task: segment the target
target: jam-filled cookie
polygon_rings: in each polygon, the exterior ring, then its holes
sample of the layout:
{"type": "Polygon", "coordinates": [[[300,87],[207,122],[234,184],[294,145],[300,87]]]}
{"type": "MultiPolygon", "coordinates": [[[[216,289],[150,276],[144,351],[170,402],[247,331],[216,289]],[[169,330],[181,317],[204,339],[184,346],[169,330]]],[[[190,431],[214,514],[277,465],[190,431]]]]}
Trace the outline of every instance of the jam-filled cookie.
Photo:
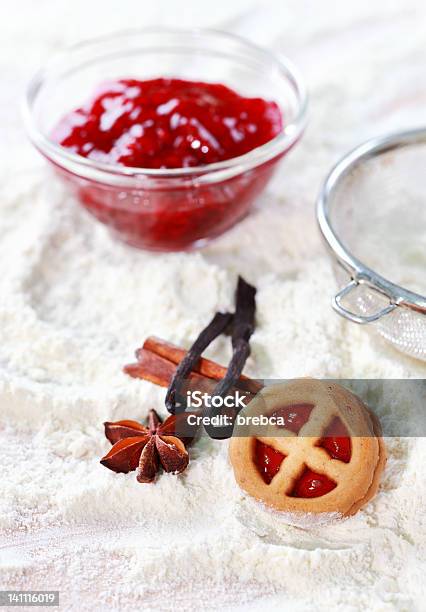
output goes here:
{"type": "Polygon", "coordinates": [[[230,458],[237,482],[241,488],[253,497],[276,510],[292,513],[337,513],[343,516],[353,515],[376,494],[386,461],[386,452],[377,419],[357,396],[337,384],[306,378],[264,388],[241,413],[246,417],[265,415],[273,423],[266,432],[257,428],[262,435],[248,435],[237,428],[230,444],[230,458]]]}

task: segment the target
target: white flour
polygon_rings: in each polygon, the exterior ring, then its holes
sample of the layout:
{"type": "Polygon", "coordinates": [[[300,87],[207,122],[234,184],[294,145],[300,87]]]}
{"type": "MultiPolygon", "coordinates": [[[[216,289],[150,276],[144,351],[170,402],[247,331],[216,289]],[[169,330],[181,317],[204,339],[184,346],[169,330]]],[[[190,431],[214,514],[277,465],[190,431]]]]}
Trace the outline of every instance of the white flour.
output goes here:
{"type": "MultiPolygon", "coordinates": [[[[252,216],[199,254],[150,255],[113,242],[104,228],[93,223],[54,185],[48,184],[42,164],[23,141],[11,104],[3,101],[1,111],[8,120],[0,150],[5,158],[0,186],[0,441],[2,452],[0,491],[0,589],[60,589],[63,610],[197,609],[386,611],[424,609],[425,537],[425,439],[388,439],[389,459],[379,494],[365,509],[344,523],[305,530],[286,526],[281,519],[245,498],[236,486],[227,459],[226,443],[203,440],[192,448],[190,468],[180,476],[162,475],[155,485],[138,485],[134,474],[117,475],[100,466],[99,459],[108,448],[101,422],[123,418],[142,419],[153,405],[161,411],[165,391],[125,376],[120,370],[149,333],[187,346],[216,309],[230,307],[237,272],[258,286],[258,323],[247,373],[261,377],[426,377],[426,366],[396,352],[366,330],[347,324],[330,311],[329,301],[335,286],[328,261],[322,249],[313,216],[313,203],[321,180],[337,155],[371,132],[411,120],[417,109],[412,100],[426,94],[418,91],[424,56],[422,36],[414,34],[416,4],[399,2],[391,9],[400,21],[397,49],[382,42],[393,29],[393,19],[383,20],[381,36],[377,35],[377,14],[370,2],[360,2],[357,16],[351,18],[328,2],[309,9],[313,22],[297,35],[295,25],[304,19],[304,3],[290,1],[280,34],[270,18],[275,47],[284,48],[303,67],[312,88],[311,126],[252,216]],[[369,104],[360,109],[359,100],[367,98],[388,60],[408,90],[406,97],[393,100],[393,85],[384,78],[380,92],[373,90],[369,104]],[[365,129],[354,131],[353,115],[365,129]],[[333,115],[333,132],[327,128],[330,111],[333,115]],[[412,77],[402,70],[409,63],[412,77]]],[[[71,15],[64,2],[27,4],[27,28],[37,16],[41,30],[30,36],[17,12],[3,52],[14,70],[3,68],[3,76],[10,79],[14,101],[24,61],[55,48],[59,30],[64,29],[64,40],[76,38],[82,27],[95,34],[86,3],[75,1],[71,15]],[[23,46],[18,66],[16,44],[23,46]]],[[[99,11],[98,31],[129,25],[140,3],[123,2],[118,13],[109,3],[93,4],[99,11]]],[[[207,19],[199,8],[191,17],[199,23],[246,29],[257,22],[245,3],[236,3],[235,12],[248,11],[238,22],[221,2],[218,17],[207,19]]],[[[225,363],[229,357],[228,342],[220,341],[209,352],[213,358],[225,363]]],[[[375,407],[383,417],[391,399],[377,387],[375,407]]],[[[403,396],[395,404],[405,420],[408,406],[403,396]]],[[[153,23],[161,15],[151,8],[153,23]]],[[[254,37],[266,38],[264,29],[254,37]]]]}

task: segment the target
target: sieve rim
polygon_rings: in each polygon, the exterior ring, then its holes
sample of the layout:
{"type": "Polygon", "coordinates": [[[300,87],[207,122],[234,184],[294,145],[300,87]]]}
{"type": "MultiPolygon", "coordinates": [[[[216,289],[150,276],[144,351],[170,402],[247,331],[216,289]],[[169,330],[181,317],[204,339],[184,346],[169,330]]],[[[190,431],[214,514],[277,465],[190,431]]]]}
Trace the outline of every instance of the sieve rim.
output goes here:
{"type": "Polygon", "coordinates": [[[336,261],[350,274],[353,283],[367,283],[390,300],[390,304],[394,307],[405,307],[422,314],[426,314],[426,297],[403,287],[392,282],[361,262],[343,243],[333,225],[330,213],[330,202],[341,183],[348,174],[367,160],[393,150],[404,148],[426,142],[426,126],[410,129],[372,138],[358,146],[341,158],[330,171],[324,182],[319,195],[316,208],[317,220],[322,235],[328,248],[336,261]]]}

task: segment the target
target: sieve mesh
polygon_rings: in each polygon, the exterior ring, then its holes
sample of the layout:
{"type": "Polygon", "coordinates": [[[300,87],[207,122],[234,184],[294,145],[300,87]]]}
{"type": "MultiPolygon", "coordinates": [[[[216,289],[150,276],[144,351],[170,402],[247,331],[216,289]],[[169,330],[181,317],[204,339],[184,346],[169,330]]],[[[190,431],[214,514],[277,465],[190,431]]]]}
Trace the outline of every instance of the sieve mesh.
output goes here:
{"type": "MultiPolygon", "coordinates": [[[[320,225],[326,239],[334,251],[340,264],[335,266],[339,286],[344,287],[353,279],[367,283],[354,286],[341,300],[342,307],[355,315],[352,319],[374,315],[392,303],[398,304],[394,309],[369,325],[400,350],[416,358],[426,360],[426,174],[426,130],[422,129],[371,141],[347,156],[332,172],[327,180],[318,204],[318,213],[320,225]],[[382,293],[381,281],[393,283],[396,287],[382,293]],[[344,252],[340,251],[335,239],[340,242],[344,252]]],[[[342,315],[347,316],[344,310],[337,308],[342,315]]]]}
{"type": "MultiPolygon", "coordinates": [[[[370,324],[379,334],[401,351],[413,357],[426,361],[426,315],[414,311],[404,307],[399,307],[390,313],[370,324]]],[[[345,300],[345,305],[355,312],[368,315],[378,311],[388,304],[389,300],[365,285],[360,285],[358,290],[351,293],[345,300]]],[[[336,266],[336,275],[340,287],[345,286],[350,280],[350,276],[336,266]]]]}

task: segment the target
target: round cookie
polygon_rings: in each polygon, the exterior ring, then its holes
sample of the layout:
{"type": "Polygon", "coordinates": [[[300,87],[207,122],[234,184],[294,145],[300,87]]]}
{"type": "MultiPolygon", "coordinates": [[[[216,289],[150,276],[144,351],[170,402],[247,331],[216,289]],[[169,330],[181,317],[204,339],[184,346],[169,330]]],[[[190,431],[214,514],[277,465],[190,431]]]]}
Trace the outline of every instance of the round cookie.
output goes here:
{"type": "Polygon", "coordinates": [[[230,458],[237,482],[241,488],[254,498],[277,510],[292,513],[336,513],[347,516],[355,513],[375,495],[386,460],[386,454],[378,420],[354,394],[335,383],[306,378],[264,388],[242,412],[243,416],[264,415],[282,416],[283,426],[271,425],[265,435],[247,435],[247,431],[236,428],[230,444],[230,458]]]}

